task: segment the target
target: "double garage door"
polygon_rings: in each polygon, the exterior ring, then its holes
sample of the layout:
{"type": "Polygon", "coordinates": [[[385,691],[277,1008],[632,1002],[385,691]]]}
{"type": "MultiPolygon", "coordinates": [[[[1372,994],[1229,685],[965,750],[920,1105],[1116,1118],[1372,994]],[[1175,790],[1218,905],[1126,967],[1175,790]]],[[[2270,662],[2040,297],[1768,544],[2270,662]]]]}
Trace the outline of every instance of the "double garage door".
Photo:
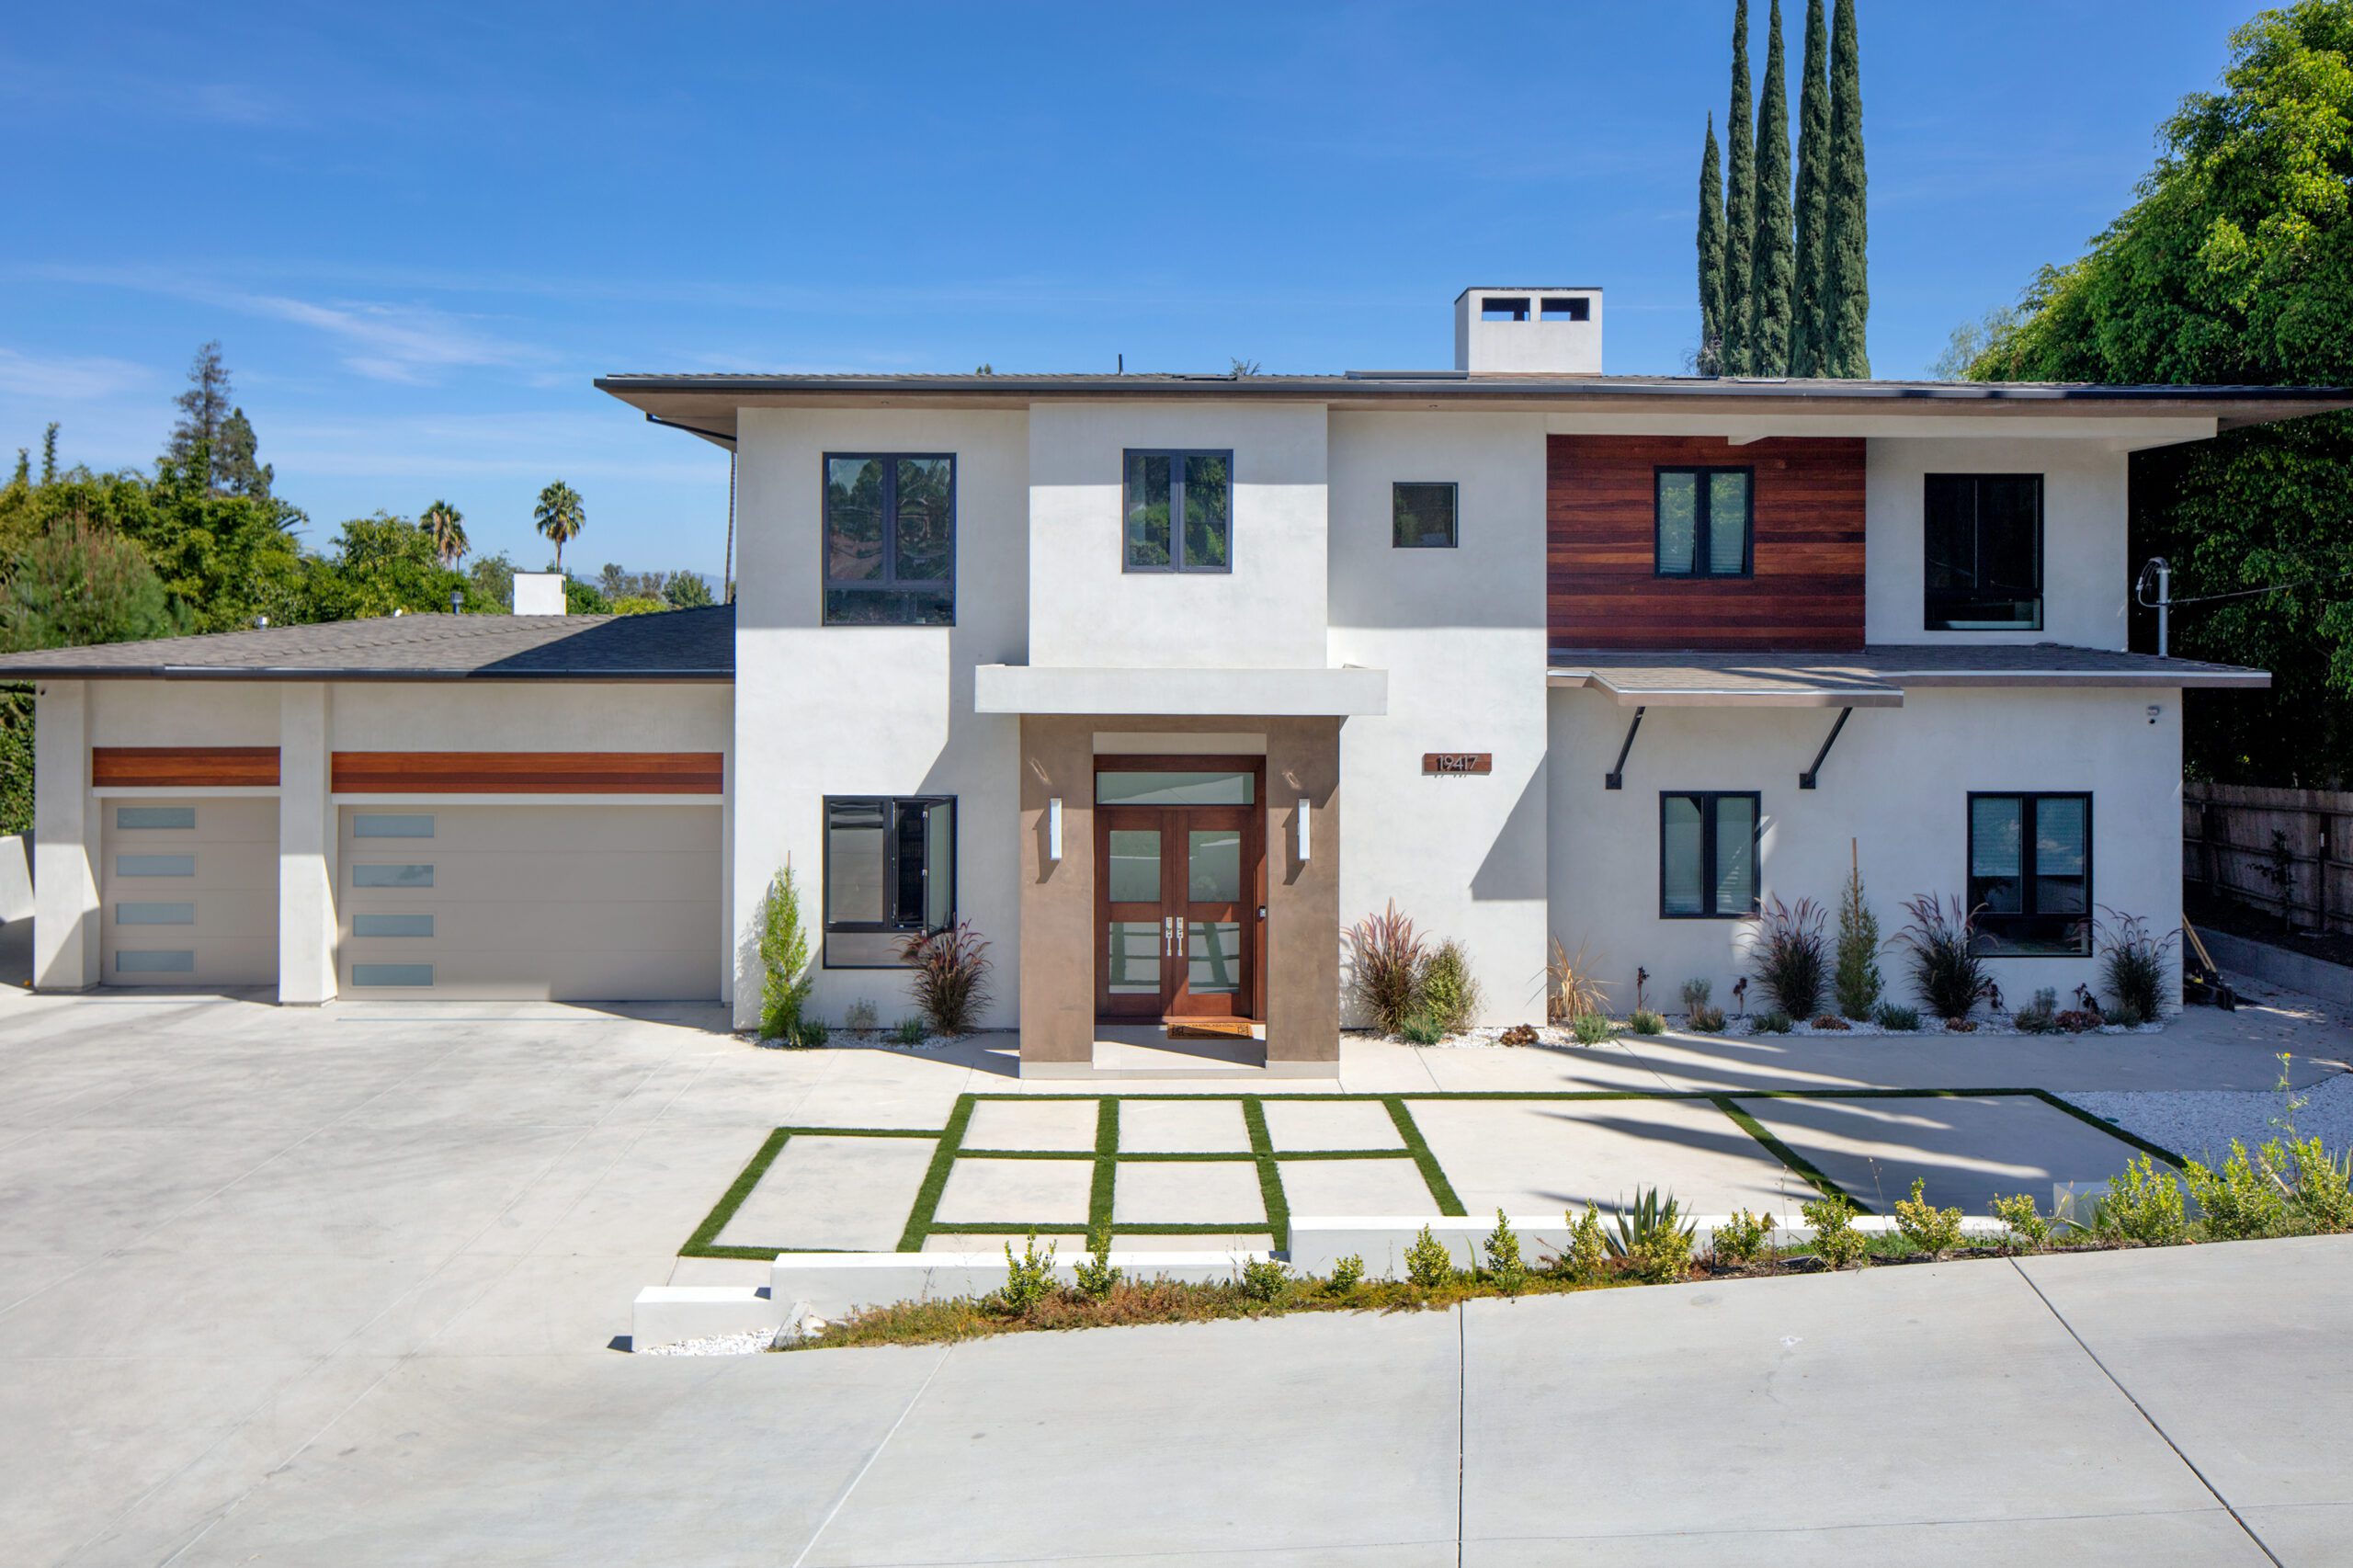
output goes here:
{"type": "Polygon", "coordinates": [[[274,986],[278,979],[278,802],[272,798],[245,797],[174,800],[114,798],[102,801],[100,886],[103,984],[205,987],[274,986]]]}
{"type": "Polygon", "coordinates": [[[398,803],[340,808],[338,897],[340,986],[346,995],[475,999],[710,1000],[722,992],[725,943],[722,926],[720,810],[714,805],[453,805],[398,803]]]}

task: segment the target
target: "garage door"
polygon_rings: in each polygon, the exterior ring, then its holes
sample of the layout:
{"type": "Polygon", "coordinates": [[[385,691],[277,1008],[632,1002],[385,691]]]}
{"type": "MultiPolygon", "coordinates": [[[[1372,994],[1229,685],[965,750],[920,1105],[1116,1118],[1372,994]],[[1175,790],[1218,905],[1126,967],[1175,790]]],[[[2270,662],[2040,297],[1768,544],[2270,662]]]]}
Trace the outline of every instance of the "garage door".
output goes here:
{"type": "Polygon", "coordinates": [[[343,807],[340,821],[339,899],[341,985],[346,994],[574,1000],[716,999],[722,984],[721,824],[717,806],[460,805],[403,804],[343,807]]]}
{"type": "Polygon", "coordinates": [[[278,803],[266,798],[157,800],[142,798],[103,800],[101,893],[103,983],[131,985],[275,986],[278,976],[278,803]]]}

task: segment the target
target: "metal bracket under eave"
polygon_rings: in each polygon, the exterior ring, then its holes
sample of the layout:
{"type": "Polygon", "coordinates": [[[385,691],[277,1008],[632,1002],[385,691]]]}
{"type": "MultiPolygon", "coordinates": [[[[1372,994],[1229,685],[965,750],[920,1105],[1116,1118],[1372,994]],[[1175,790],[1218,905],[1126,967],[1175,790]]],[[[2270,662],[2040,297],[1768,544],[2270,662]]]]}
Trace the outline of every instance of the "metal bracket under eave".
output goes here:
{"type": "Polygon", "coordinates": [[[1605,788],[1610,790],[1620,790],[1622,787],[1623,767],[1647,709],[1637,705],[1615,765],[1605,776],[1605,788]]]}
{"type": "Polygon", "coordinates": [[[1854,710],[1850,706],[1842,708],[1811,767],[1800,775],[1799,787],[1805,790],[1815,790],[1820,769],[1854,710]]]}

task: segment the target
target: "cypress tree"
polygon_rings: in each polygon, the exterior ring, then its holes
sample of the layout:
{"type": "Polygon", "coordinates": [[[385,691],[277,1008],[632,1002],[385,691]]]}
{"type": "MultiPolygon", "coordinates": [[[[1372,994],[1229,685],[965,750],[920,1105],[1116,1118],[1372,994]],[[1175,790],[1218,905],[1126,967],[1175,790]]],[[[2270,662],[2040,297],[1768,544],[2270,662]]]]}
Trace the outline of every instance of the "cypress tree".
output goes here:
{"type": "Polygon", "coordinates": [[[1823,375],[1824,318],[1823,268],[1826,252],[1826,197],[1823,166],[1827,149],[1830,116],[1826,69],[1827,34],[1823,0],[1808,0],[1800,97],[1795,204],[1792,306],[1789,373],[1799,378],[1823,375]]]}
{"type": "Polygon", "coordinates": [[[1827,203],[1824,290],[1824,375],[1866,379],[1870,373],[1866,337],[1868,311],[1866,178],[1861,121],[1859,50],[1854,0],[1835,0],[1830,54],[1830,134],[1824,177],[1827,203]]]}
{"type": "Polygon", "coordinates": [[[1722,365],[1724,248],[1722,193],[1718,144],[1713,131],[1711,112],[1708,118],[1699,177],[1697,244],[1700,333],[1695,368],[1700,375],[1720,375],[1722,365]]]}
{"type": "Polygon", "coordinates": [[[1749,292],[1752,285],[1756,168],[1750,82],[1747,53],[1748,0],[1736,0],[1733,40],[1726,210],[1724,219],[1725,256],[1721,372],[1729,375],[1751,374],[1749,292]]]}
{"type": "Polygon", "coordinates": [[[1771,0],[1768,16],[1768,45],[1758,109],[1756,185],[1748,348],[1752,374],[1775,377],[1788,373],[1792,287],[1790,134],[1784,49],[1779,0],[1771,0]]]}

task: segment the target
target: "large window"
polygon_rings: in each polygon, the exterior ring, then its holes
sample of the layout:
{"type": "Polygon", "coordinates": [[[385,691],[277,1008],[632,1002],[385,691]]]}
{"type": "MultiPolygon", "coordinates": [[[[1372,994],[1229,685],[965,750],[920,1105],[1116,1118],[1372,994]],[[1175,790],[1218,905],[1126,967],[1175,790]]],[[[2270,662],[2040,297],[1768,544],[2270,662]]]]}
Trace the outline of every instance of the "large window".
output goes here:
{"type": "Polygon", "coordinates": [[[1655,573],[1661,576],[1700,577],[1745,577],[1753,572],[1751,525],[1753,471],[1747,468],[1686,467],[1658,469],[1655,475],[1655,573]]]}
{"type": "Polygon", "coordinates": [[[824,620],[829,624],[950,625],[954,619],[955,460],[951,455],[826,455],[824,620]]]}
{"type": "Polygon", "coordinates": [[[2091,797],[2086,794],[1972,794],[1968,797],[1968,899],[1976,912],[1977,947],[1984,953],[2005,955],[2082,955],[2091,951],[2091,797]]]}
{"type": "Polygon", "coordinates": [[[1758,907],[1757,852],[1760,797],[1755,791],[1661,794],[1660,861],[1660,908],[1663,918],[1735,918],[1754,915],[1758,907]]]}
{"type": "Polygon", "coordinates": [[[955,803],[952,798],[828,797],[824,801],[824,962],[829,968],[900,967],[900,949],[908,936],[942,930],[954,921],[955,803]]]}
{"type": "Polygon", "coordinates": [[[1931,474],[1925,479],[1925,627],[1929,630],[1978,631],[2035,631],[2042,628],[2042,477],[2035,474],[1931,474]]]}
{"type": "Polygon", "coordinates": [[[1231,572],[1232,452],[1222,451],[1128,450],[1124,460],[1123,563],[1128,572],[1231,572]]]}
{"type": "Polygon", "coordinates": [[[1452,483],[1398,482],[1392,484],[1392,541],[1395,548],[1452,548],[1458,544],[1458,486],[1452,483]]]}

